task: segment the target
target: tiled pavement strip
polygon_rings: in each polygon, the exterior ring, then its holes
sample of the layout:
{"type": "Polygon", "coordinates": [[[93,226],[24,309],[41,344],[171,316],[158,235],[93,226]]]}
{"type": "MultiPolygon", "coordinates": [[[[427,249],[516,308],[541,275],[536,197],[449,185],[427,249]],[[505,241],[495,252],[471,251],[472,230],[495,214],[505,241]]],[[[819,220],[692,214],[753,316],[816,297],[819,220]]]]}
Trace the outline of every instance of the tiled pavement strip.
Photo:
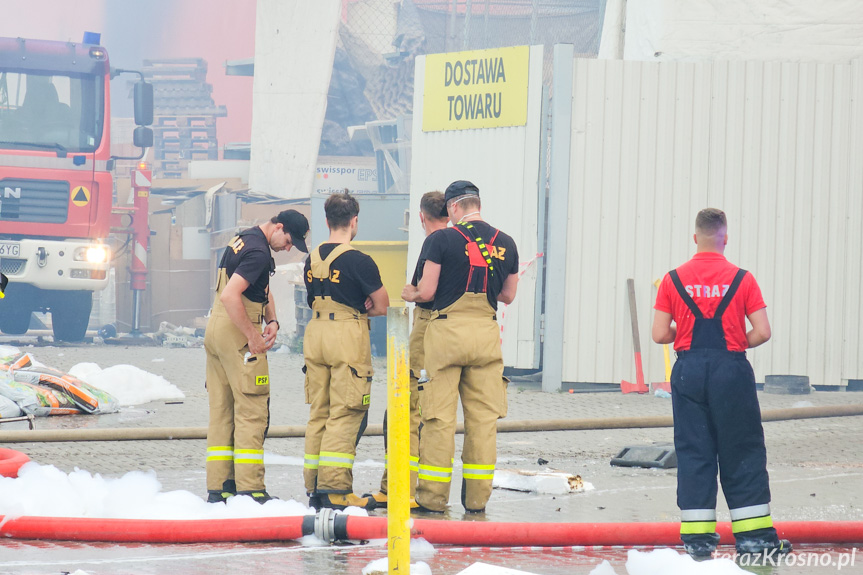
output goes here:
{"type": "MultiPolygon", "coordinates": [[[[671,428],[649,429],[501,433],[498,437],[499,468],[539,470],[538,458],[550,461],[546,466],[581,475],[595,490],[558,497],[494,490],[485,521],[550,522],[579,521],[591,522],[676,521],[675,470],[610,467],[609,462],[624,446],[673,441],[671,428]]],[[[844,417],[765,423],[775,520],[863,520],[863,504],[860,493],[863,477],[863,451],[860,447],[862,417],[844,417]]],[[[185,349],[84,345],[75,347],[23,347],[43,363],[64,370],[80,362],[94,362],[103,367],[126,363],[165,377],[187,395],[181,403],[154,402],[108,415],[40,418],[36,428],[204,427],[207,423],[207,398],[204,386],[204,350],[197,348],[185,349]]],[[[131,470],[155,470],[164,490],[184,489],[203,495],[205,442],[201,440],[6,444],[2,446],[25,452],[35,461],[69,471],[78,468],[113,478],[131,470]]],[[[671,401],[648,395],[609,393],[543,393],[528,385],[510,384],[508,420],[579,419],[618,417],[670,416],[671,401]]],[[[272,384],[271,425],[304,425],[309,409],[303,403],[302,356],[284,353],[270,353],[270,371],[272,384]]],[[[383,466],[383,438],[365,437],[358,448],[354,485],[359,494],[376,489],[383,466]]],[[[803,396],[759,394],[763,410],[791,407],[802,402],[817,406],[863,403],[863,393],[817,392],[803,396]]],[[[267,465],[267,490],[282,498],[305,501],[300,464],[267,465]]],[[[376,357],[370,423],[381,423],[385,404],[386,361],[376,357]]],[[[302,459],[303,439],[267,439],[266,453],[302,459]]],[[[463,511],[458,503],[461,480],[458,468],[453,483],[451,519],[460,519],[463,511]]],[[[720,495],[719,520],[728,520],[726,507],[720,495]]],[[[3,430],[24,429],[26,424],[4,424],[3,430]]],[[[456,438],[456,463],[458,467],[461,438],[456,438]]],[[[587,565],[599,562],[591,557],[587,565]]]]}

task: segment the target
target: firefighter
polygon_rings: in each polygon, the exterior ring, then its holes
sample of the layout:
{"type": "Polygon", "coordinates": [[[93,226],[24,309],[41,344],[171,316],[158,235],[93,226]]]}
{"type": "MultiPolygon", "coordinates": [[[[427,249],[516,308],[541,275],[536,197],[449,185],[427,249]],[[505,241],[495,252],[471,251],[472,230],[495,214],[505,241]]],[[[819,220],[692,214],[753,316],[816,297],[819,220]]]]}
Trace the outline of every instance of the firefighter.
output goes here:
{"type": "MultiPolygon", "coordinates": [[[[433,303],[429,302],[418,302],[413,313],[413,324],[409,341],[410,377],[410,508],[418,507],[415,500],[419,454],[419,430],[421,419],[420,415],[418,387],[420,374],[423,370],[425,333],[431,317],[433,303]]],[[[445,209],[444,193],[437,191],[425,193],[421,198],[419,215],[420,221],[427,238],[434,233],[447,227],[448,217],[440,215],[445,209]]],[[[416,301],[416,287],[421,277],[426,259],[422,249],[411,282],[402,289],[402,300],[411,302],[416,301]]],[[[388,485],[387,480],[387,470],[385,469],[382,477],[380,491],[372,495],[378,506],[385,506],[387,502],[388,485]]],[[[385,449],[387,424],[385,411],[384,419],[385,449]]]]}
{"type": "Polygon", "coordinates": [[[652,336],[656,343],[673,343],[677,356],[671,378],[675,445],[678,462],[677,502],[681,512],[681,539],[687,552],[694,557],[710,557],[719,540],[716,528],[717,471],[729,509],[738,553],[786,553],[792,549],[787,540],[779,540],[771,518],[769,480],[766,465],[766,451],[754,375],[744,350],[759,346],[770,338],[771,330],[761,290],[752,274],[733,265],[723,255],[728,240],[726,215],[721,210],[709,208],[699,212],[696,218],[694,239],[698,250],[691,260],[664,276],[657,295],[652,336]],[[746,331],[746,318],[753,328],[746,331]]]}
{"type": "Polygon", "coordinates": [[[515,300],[518,278],[518,252],[512,238],[481,220],[479,189],[469,181],[455,181],[446,190],[442,216],[447,215],[454,226],[430,235],[423,248],[426,259],[414,301],[433,302],[431,318],[425,337],[425,366],[429,380],[419,392],[422,425],[416,501],[425,511],[444,512],[448,502],[452,475],[457,406],[460,395],[464,413],[465,432],[462,459],[463,477],[461,499],[467,513],[483,513],[491,493],[496,457],[496,423],[506,415],[507,404],[499,328],[496,318],[498,301],[508,304],[515,300]]]}
{"type": "Polygon", "coordinates": [[[352,506],[374,509],[374,499],[353,494],[353,467],[356,447],[367,419],[372,378],[369,317],[385,315],[389,304],[388,294],[383,286],[378,268],[372,258],[352,248],[350,242],[357,234],[359,203],[347,191],[330,196],[325,203],[326,220],[330,233],[328,241],[313,250],[305,266],[304,278],[312,317],[304,334],[305,382],[306,403],[310,404],[310,416],[305,435],[304,480],[311,507],[342,509],[352,506]]]}
{"type": "Polygon", "coordinates": [[[261,504],[273,498],[266,491],[264,479],[263,446],[269,421],[269,405],[270,383],[266,352],[273,346],[279,328],[274,303],[269,292],[269,279],[276,268],[270,251],[289,250],[292,246],[307,253],[305,238],[310,228],[306,217],[294,210],[284,210],[265,223],[241,232],[230,241],[224,252],[217,272],[216,295],[204,339],[206,354],[206,382],[209,398],[209,420],[206,463],[208,502],[221,502],[233,495],[248,495],[261,504]]]}

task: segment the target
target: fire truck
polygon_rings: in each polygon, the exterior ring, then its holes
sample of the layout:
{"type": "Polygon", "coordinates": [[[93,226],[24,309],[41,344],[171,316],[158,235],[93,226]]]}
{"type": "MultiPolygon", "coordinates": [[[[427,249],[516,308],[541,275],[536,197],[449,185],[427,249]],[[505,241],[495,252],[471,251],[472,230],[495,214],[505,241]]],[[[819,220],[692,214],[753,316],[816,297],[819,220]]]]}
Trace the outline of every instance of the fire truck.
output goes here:
{"type": "MultiPolygon", "coordinates": [[[[111,231],[132,233],[132,227],[117,226],[123,208],[114,207],[113,166],[117,159],[139,159],[152,144],[153,96],[152,85],[143,81],[143,74],[133,86],[135,123],[134,144],[142,149],[140,157],[122,158],[112,155],[110,131],[110,79],[116,75],[133,71],[110,68],[107,50],[99,44],[98,34],[87,33],[82,43],[61,42],[0,37],[0,270],[9,280],[4,299],[0,301],[0,331],[7,334],[27,333],[33,311],[50,312],[55,341],[78,341],[84,338],[91,312],[93,292],[107,287],[112,255],[109,240],[111,231]]],[[[127,225],[140,210],[126,208],[127,225]]],[[[142,216],[146,232],[146,210],[142,216]]]]}

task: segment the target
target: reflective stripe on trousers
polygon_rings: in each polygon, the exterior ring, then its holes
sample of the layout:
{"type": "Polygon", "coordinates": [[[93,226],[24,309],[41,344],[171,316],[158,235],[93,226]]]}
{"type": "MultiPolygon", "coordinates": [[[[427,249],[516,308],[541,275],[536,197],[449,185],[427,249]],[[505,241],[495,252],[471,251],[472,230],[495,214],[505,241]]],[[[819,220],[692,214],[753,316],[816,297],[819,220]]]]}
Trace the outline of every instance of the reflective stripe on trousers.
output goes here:
{"type": "Polygon", "coordinates": [[[321,451],[319,459],[319,467],[339,467],[352,469],[354,462],[354,455],[347,453],[331,452],[321,451]]]}
{"type": "Polygon", "coordinates": [[[681,511],[681,534],[701,534],[714,533],[716,529],[716,514],[715,509],[687,509],[681,511]]]}
{"type": "Polygon", "coordinates": [[[494,475],[495,465],[469,464],[465,463],[463,466],[463,478],[467,479],[486,480],[492,480],[494,475]]]}
{"type": "Polygon", "coordinates": [[[420,464],[418,464],[418,478],[424,480],[439,482],[451,482],[453,467],[438,467],[420,464]]]}
{"type": "Polygon", "coordinates": [[[737,533],[773,527],[772,518],[770,514],[770,508],[769,504],[760,504],[730,510],[732,522],[732,533],[737,533]]]}
{"type": "Polygon", "coordinates": [[[232,446],[212,446],[207,448],[207,454],[206,461],[232,461],[234,457],[232,446]]]}
{"type": "Polygon", "coordinates": [[[246,449],[236,449],[234,453],[234,464],[251,464],[260,465],[264,463],[264,450],[246,449]]]}

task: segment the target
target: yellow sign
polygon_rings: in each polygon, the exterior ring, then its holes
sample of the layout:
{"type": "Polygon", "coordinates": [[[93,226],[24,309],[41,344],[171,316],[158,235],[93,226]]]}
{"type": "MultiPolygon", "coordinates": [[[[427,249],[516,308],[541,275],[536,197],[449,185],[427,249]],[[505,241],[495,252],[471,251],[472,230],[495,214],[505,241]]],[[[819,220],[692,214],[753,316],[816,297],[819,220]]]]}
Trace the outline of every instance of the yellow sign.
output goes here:
{"type": "Polygon", "coordinates": [[[530,47],[520,46],[488,50],[472,51],[427,55],[425,61],[425,82],[423,100],[423,132],[515,126],[524,126],[527,119],[528,75],[530,47]]]}
{"type": "Polygon", "coordinates": [[[71,193],[71,200],[74,205],[81,207],[85,206],[89,203],[91,195],[89,190],[83,186],[78,186],[73,189],[71,193]]]}
{"type": "Polygon", "coordinates": [[[138,197],[140,197],[144,198],[149,197],[149,191],[147,190],[138,190],[138,197]]]}
{"type": "Polygon", "coordinates": [[[261,376],[256,376],[256,385],[269,385],[268,376],[269,375],[259,375],[261,376]]]}

